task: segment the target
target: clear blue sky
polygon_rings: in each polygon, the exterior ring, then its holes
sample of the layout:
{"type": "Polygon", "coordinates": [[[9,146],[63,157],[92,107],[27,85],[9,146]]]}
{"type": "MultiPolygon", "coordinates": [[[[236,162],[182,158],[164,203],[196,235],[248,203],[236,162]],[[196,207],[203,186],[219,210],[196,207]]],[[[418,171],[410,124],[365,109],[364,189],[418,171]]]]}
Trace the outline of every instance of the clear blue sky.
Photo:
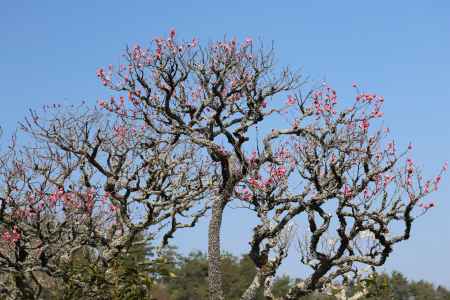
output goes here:
{"type": "MultiPolygon", "coordinates": [[[[194,36],[205,42],[227,36],[260,37],[267,41],[274,41],[280,63],[303,68],[305,74],[316,80],[327,79],[342,95],[351,95],[351,84],[356,81],[367,90],[382,94],[386,99],[386,123],[404,146],[411,140],[414,144],[414,156],[431,174],[438,170],[443,162],[450,159],[450,1],[427,1],[312,1],[236,1],[93,1],[3,1],[0,11],[0,125],[9,132],[30,108],[37,108],[44,104],[59,102],[79,102],[83,99],[93,103],[108,92],[97,81],[95,71],[97,67],[119,62],[121,53],[127,44],[148,43],[153,37],[165,34],[172,27],[176,27],[180,38],[190,39],[194,36]]],[[[431,197],[437,202],[437,208],[417,222],[410,240],[397,247],[386,266],[386,270],[398,269],[413,279],[426,279],[450,287],[450,182],[448,174],[443,180],[442,189],[431,197]]],[[[224,224],[224,248],[236,254],[246,251],[250,220],[236,210],[229,209],[224,224]]],[[[204,221],[194,234],[181,233],[177,236],[181,251],[206,248],[205,225],[204,221]]],[[[295,275],[303,275],[302,266],[295,263],[295,257],[291,256],[282,271],[295,275]]]]}

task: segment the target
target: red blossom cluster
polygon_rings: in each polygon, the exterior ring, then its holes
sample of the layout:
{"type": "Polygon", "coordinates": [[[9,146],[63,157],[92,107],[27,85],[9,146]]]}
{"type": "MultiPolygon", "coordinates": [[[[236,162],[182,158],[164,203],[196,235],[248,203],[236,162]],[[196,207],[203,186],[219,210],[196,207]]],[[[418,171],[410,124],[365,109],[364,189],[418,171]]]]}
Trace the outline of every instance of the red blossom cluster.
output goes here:
{"type": "Polygon", "coordinates": [[[11,231],[6,229],[3,232],[1,236],[2,240],[11,246],[12,246],[20,240],[21,236],[21,235],[17,227],[18,226],[13,226],[13,228],[11,231]]]}

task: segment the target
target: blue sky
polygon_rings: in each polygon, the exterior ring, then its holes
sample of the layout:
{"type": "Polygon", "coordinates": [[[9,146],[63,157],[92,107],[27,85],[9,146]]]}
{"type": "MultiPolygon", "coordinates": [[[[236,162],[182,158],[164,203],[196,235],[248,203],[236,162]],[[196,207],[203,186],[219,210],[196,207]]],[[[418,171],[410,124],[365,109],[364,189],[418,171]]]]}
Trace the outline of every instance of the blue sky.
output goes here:
{"type": "MultiPolygon", "coordinates": [[[[302,68],[304,74],[315,80],[326,80],[334,86],[340,95],[352,95],[351,83],[356,82],[366,90],[383,95],[386,100],[385,121],[401,144],[405,145],[412,141],[414,145],[414,157],[429,174],[434,174],[450,156],[450,17],[450,1],[383,1],[240,1],[234,0],[216,1],[28,1],[4,1],[0,10],[0,125],[9,133],[23,117],[29,108],[38,108],[44,104],[65,102],[76,103],[85,100],[93,103],[108,93],[97,80],[95,73],[97,67],[118,63],[124,47],[137,42],[147,44],[153,37],[166,34],[169,28],[175,27],[180,37],[186,39],[197,37],[204,42],[228,36],[261,38],[265,41],[274,41],[279,63],[302,68]]],[[[416,222],[411,239],[396,248],[385,268],[389,270],[398,269],[412,279],[425,279],[450,287],[450,182],[448,174],[444,179],[441,190],[431,197],[437,202],[437,208],[416,222]]],[[[248,225],[253,222],[238,210],[228,209],[224,226],[224,248],[236,254],[247,251],[248,225]]],[[[193,249],[206,249],[206,222],[192,233],[186,231],[177,235],[177,243],[182,251],[193,249]]],[[[303,274],[302,268],[291,255],[282,271],[299,277],[303,274]]]]}

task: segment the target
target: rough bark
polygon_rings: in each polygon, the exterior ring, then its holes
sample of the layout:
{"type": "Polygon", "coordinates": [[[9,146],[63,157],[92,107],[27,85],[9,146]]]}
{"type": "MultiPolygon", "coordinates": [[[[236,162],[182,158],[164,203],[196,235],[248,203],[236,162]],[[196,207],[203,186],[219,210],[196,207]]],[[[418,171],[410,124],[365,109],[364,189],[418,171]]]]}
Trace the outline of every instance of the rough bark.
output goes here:
{"type": "Polygon", "coordinates": [[[223,198],[216,198],[213,204],[212,209],[212,213],[209,225],[208,240],[208,267],[209,299],[212,300],[223,300],[224,298],[222,286],[222,275],[220,263],[221,254],[220,239],[220,232],[222,220],[223,213],[225,206],[225,202],[223,198]]]}
{"type": "Polygon", "coordinates": [[[244,293],[241,298],[241,300],[252,300],[256,298],[258,290],[261,286],[261,278],[259,274],[256,274],[252,282],[249,287],[248,287],[244,293]]]}

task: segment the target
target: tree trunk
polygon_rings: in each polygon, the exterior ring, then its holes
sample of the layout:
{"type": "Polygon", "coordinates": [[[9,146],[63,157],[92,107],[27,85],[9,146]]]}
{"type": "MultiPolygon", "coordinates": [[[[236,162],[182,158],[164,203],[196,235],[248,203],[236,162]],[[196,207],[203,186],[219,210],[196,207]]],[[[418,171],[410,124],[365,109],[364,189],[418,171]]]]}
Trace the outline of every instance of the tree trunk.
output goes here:
{"type": "Polygon", "coordinates": [[[212,213],[209,225],[208,238],[208,274],[209,296],[209,300],[223,300],[224,298],[222,283],[220,237],[222,218],[226,202],[224,198],[219,197],[215,199],[212,208],[212,213]]]}
{"type": "Polygon", "coordinates": [[[261,280],[260,275],[257,271],[257,274],[255,274],[253,281],[244,293],[241,298],[241,300],[252,300],[256,299],[257,294],[258,290],[261,286],[261,280]]]}

